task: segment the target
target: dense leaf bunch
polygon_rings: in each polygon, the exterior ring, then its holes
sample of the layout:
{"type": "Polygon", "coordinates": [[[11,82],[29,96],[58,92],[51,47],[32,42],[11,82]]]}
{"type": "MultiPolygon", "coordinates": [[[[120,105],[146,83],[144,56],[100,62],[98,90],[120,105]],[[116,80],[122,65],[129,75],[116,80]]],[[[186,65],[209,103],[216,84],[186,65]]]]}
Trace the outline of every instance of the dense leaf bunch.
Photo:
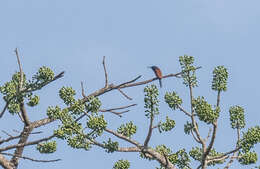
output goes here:
{"type": "Polygon", "coordinates": [[[37,150],[41,153],[52,153],[56,151],[56,149],[57,145],[55,141],[51,141],[47,142],[38,144],[36,148],[37,148],[37,150]]]}
{"type": "Polygon", "coordinates": [[[118,161],[114,164],[113,169],[129,169],[130,168],[130,164],[129,161],[125,160],[120,160],[118,161]]]}
{"type": "Polygon", "coordinates": [[[181,66],[182,70],[182,77],[184,81],[183,80],[183,84],[187,86],[196,87],[197,85],[197,79],[195,74],[196,68],[193,64],[194,62],[194,58],[193,56],[183,55],[185,56],[180,56],[179,58],[179,62],[181,66]]]}
{"type": "Polygon", "coordinates": [[[198,98],[193,100],[192,103],[195,110],[200,120],[208,124],[215,122],[218,119],[219,115],[220,109],[218,106],[215,110],[211,108],[213,107],[205,101],[204,97],[198,97],[198,98]]]}
{"type": "Polygon", "coordinates": [[[245,127],[245,123],[244,110],[242,107],[238,106],[233,106],[229,108],[230,117],[231,127],[234,129],[240,129],[245,127]]]}
{"type": "Polygon", "coordinates": [[[228,74],[227,69],[223,66],[219,66],[215,68],[213,72],[212,89],[212,90],[221,91],[226,91],[227,89],[227,84],[228,74]]]}
{"type": "Polygon", "coordinates": [[[122,124],[117,130],[118,133],[130,138],[132,135],[136,133],[137,127],[138,126],[134,125],[132,121],[128,122],[130,123],[122,124]]]}
{"type": "Polygon", "coordinates": [[[182,103],[182,99],[178,96],[176,92],[166,92],[165,97],[164,96],[165,101],[168,105],[168,106],[174,110],[178,108],[182,103]]]}
{"type": "Polygon", "coordinates": [[[152,86],[147,86],[144,88],[145,96],[144,100],[145,104],[145,106],[144,106],[146,110],[145,109],[146,115],[148,118],[159,114],[159,107],[158,109],[159,102],[158,97],[159,93],[157,87],[154,85],[150,85],[152,86]]]}

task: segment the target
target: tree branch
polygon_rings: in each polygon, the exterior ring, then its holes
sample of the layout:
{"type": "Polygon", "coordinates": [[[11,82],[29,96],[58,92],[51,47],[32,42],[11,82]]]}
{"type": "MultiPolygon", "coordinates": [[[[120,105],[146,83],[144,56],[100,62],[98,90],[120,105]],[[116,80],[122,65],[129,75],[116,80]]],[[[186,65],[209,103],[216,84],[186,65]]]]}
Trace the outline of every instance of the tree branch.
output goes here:
{"type": "Polygon", "coordinates": [[[102,62],[104,70],[105,76],[105,88],[108,87],[108,76],[105,63],[105,56],[103,56],[103,62],[102,62]]]}
{"type": "Polygon", "coordinates": [[[6,153],[0,152],[0,154],[10,156],[16,157],[28,160],[35,162],[45,162],[43,163],[50,162],[56,162],[61,160],[61,159],[47,160],[39,160],[24,156],[15,156],[15,155],[10,153],[6,153]]]}
{"type": "Polygon", "coordinates": [[[4,156],[0,154],[0,165],[5,169],[14,169],[14,168],[13,164],[8,161],[4,156]]]}
{"type": "Polygon", "coordinates": [[[185,110],[184,111],[184,107],[183,109],[182,107],[178,105],[179,110],[180,110],[186,114],[187,116],[191,117],[191,114],[189,113],[185,110]]]}
{"type": "Polygon", "coordinates": [[[141,144],[134,140],[133,140],[130,138],[116,132],[114,132],[114,131],[107,128],[106,127],[105,131],[117,137],[130,143],[138,147],[139,148],[143,147],[142,146],[141,144]]]}
{"type": "MultiPolygon", "coordinates": [[[[18,148],[24,148],[26,146],[34,145],[39,143],[45,141],[49,140],[55,137],[55,135],[51,135],[51,136],[40,139],[34,141],[21,143],[16,144],[4,147],[5,148],[0,148],[0,152],[6,151],[11,149],[18,148]]],[[[16,155],[17,157],[19,156],[17,155],[16,155]]]]}
{"type": "Polygon", "coordinates": [[[118,87],[118,91],[125,97],[129,100],[132,100],[132,98],[127,95],[119,88],[118,87]]]}
{"type": "Polygon", "coordinates": [[[148,133],[144,142],[144,147],[148,147],[147,146],[151,138],[153,129],[153,124],[154,116],[151,112],[150,122],[149,126],[148,133]]]}
{"type": "MultiPolygon", "coordinates": [[[[212,148],[215,141],[218,124],[217,126],[217,119],[213,124],[213,131],[210,143],[209,144],[209,145],[203,155],[202,160],[202,165],[203,169],[205,169],[207,165],[207,160],[206,162],[207,157],[209,154],[212,148]]],[[[218,91],[217,98],[217,107],[219,107],[220,101],[220,91],[218,91]]]]}

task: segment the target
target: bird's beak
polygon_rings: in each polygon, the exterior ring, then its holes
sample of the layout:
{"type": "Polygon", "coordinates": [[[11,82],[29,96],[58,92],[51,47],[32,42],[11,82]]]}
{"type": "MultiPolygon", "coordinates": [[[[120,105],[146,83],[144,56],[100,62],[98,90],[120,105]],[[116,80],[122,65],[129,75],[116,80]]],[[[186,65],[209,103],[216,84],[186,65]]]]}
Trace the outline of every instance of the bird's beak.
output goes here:
{"type": "Polygon", "coordinates": [[[147,66],[147,68],[152,68],[152,66],[147,66]]]}

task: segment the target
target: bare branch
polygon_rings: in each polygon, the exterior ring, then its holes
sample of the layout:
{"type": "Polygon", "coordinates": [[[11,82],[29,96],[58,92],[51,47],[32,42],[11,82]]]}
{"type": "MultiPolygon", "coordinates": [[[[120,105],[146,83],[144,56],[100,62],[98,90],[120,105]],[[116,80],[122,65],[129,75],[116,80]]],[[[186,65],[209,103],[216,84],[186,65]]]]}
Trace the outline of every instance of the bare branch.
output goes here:
{"type": "Polygon", "coordinates": [[[206,160],[215,160],[220,159],[233,153],[239,151],[242,147],[241,146],[235,149],[225,153],[221,155],[216,157],[209,158],[206,160]]]}
{"type": "Polygon", "coordinates": [[[0,152],[0,154],[7,155],[7,156],[11,156],[20,158],[33,161],[34,162],[46,162],[44,163],[49,162],[54,162],[62,160],[61,159],[47,160],[39,160],[24,156],[15,156],[15,155],[10,153],[6,153],[0,152]]]}
{"type": "Polygon", "coordinates": [[[29,118],[27,114],[27,112],[24,105],[24,104],[23,100],[20,104],[20,109],[24,122],[26,126],[29,126],[30,124],[29,118]]]}
{"type": "Polygon", "coordinates": [[[18,64],[20,72],[20,78],[19,87],[19,91],[23,90],[22,89],[23,83],[23,75],[22,66],[20,60],[20,58],[17,47],[15,50],[15,52],[17,59],[18,64]]]}
{"type": "Polygon", "coordinates": [[[37,128],[48,124],[54,121],[54,119],[47,118],[43,118],[45,119],[38,120],[31,123],[30,126],[33,128],[37,128]]]}
{"type": "MultiPolygon", "coordinates": [[[[224,169],[228,169],[234,161],[235,157],[236,155],[237,157],[237,151],[233,152],[233,155],[232,155],[230,160],[224,168],[224,169]]],[[[236,148],[239,148],[238,144],[239,145],[238,143],[240,142],[240,130],[241,129],[237,128],[237,141],[236,148]]]]}
{"type": "Polygon", "coordinates": [[[128,96],[119,88],[118,87],[118,91],[129,100],[132,100],[132,98],[128,96]]]}
{"type": "Polygon", "coordinates": [[[189,113],[180,106],[178,106],[179,110],[180,110],[186,114],[187,116],[191,117],[191,114],[189,113]]]}
{"type": "Polygon", "coordinates": [[[121,118],[122,117],[122,113],[123,114],[130,111],[131,110],[120,111],[122,112],[109,111],[100,110],[98,111],[105,112],[109,112],[118,116],[121,118]]]}
{"type": "MultiPolygon", "coordinates": [[[[202,165],[204,169],[207,164],[206,159],[210,152],[210,151],[212,148],[215,141],[217,129],[218,125],[216,120],[213,124],[213,131],[211,139],[209,144],[206,150],[203,155],[202,161],[202,165]]],[[[218,91],[217,98],[217,105],[215,106],[219,107],[220,101],[220,91],[218,91]]]]}
{"type": "Polygon", "coordinates": [[[9,104],[9,102],[6,102],[6,103],[1,113],[0,114],[0,119],[2,117],[7,108],[9,104]]]}
{"type": "Polygon", "coordinates": [[[55,135],[51,135],[51,136],[40,139],[34,141],[21,143],[16,144],[7,146],[3,148],[0,148],[0,152],[5,151],[16,148],[24,148],[26,146],[34,145],[39,143],[45,141],[49,140],[55,137],[55,135]]]}
{"type": "MultiPolygon", "coordinates": [[[[28,126],[24,126],[23,133],[22,131],[20,139],[18,143],[19,144],[14,145],[13,149],[14,148],[16,148],[14,155],[16,155],[13,157],[12,158],[10,161],[17,169],[19,159],[18,157],[14,157],[17,156],[21,156],[23,152],[24,148],[24,146],[19,146],[17,145],[22,145],[26,143],[28,139],[31,132],[32,132],[33,128],[32,128],[28,126]]],[[[12,147],[12,145],[10,146],[8,146],[4,148],[2,148],[3,149],[10,147],[12,147]]],[[[1,151],[1,149],[0,150],[1,153],[2,151],[6,151],[4,150],[1,151]]]]}
{"type": "Polygon", "coordinates": [[[82,97],[85,98],[86,96],[84,90],[83,82],[81,82],[82,97]]]}
{"type": "Polygon", "coordinates": [[[138,147],[139,148],[143,147],[141,145],[141,144],[134,140],[133,140],[130,138],[116,132],[114,132],[114,131],[107,128],[106,127],[105,131],[113,135],[126,141],[138,147]]]}
{"type": "Polygon", "coordinates": [[[195,116],[192,102],[193,100],[193,96],[192,87],[190,83],[189,85],[190,100],[191,112],[191,117],[192,123],[194,127],[194,131],[196,135],[197,140],[198,138],[199,143],[201,143],[204,149],[206,147],[205,143],[200,135],[197,124],[196,123],[194,116],[195,116]]]}
{"type": "Polygon", "coordinates": [[[7,132],[3,130],[1,130],[3,133],[10,137],[14,137],[12,135],[7,132]]]}
{"type": "Polygon", "coordinates": [[[191,129],[191,133],[193,137],[197,143],[202,143],[200,141],[194,133],[193,129],[192,131],[191,129]]]}
{"type": "Polygon", "coordinates": [[[2,155],[0,153],[0,166],[1,166],[5,169],[14,169],[14,167],[12,163],[2,155]]]}
{"type": "Polygon", "coordinates": [[[115,108],[107,109],[103,110],[105,109],[101,110],[98,110],[104,112],[118,110],[127,108],[138,105],[136,104],[132,104],[130,105],[124,106],[115,108]]]}
{"type": "Polygon", "coordinates": [[[105,56],[103,56],[103,62],[102,62],[104,70],[105,76],[105,88],[109,87],[108,86],[108,76],[105,63],[105,56]]]}
{"type": "Polygon", "coordinates": [[[210,128],[208,134],[208,135],[205,140],[207,142],[211,134],[212,130],[212,128],[210,128]]]}
{"type": "Polygon", "coordinates": [[[155,115],[151,114],[149,127],[148,132],[148,133],[144,142],[144,147],[148,147],[147,146],[151,138],[153,129],[153,124],[154,116],[155,115]]]}

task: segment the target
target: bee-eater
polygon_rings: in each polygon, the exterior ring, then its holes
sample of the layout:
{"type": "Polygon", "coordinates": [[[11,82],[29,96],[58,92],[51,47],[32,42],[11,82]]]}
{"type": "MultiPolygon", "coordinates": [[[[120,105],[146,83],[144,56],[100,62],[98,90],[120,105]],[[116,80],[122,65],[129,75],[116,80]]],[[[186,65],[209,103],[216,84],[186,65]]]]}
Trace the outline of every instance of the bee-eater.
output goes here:
{"type": "Polygon", "coordinates": [[[159,80],[160,87],[162,87],[162,82],[161,81],[162,77],[162,73],[160,69],[156,66],[151,66],[148,68],[151,68],[154,72],[156,76],[159,80]]]}

